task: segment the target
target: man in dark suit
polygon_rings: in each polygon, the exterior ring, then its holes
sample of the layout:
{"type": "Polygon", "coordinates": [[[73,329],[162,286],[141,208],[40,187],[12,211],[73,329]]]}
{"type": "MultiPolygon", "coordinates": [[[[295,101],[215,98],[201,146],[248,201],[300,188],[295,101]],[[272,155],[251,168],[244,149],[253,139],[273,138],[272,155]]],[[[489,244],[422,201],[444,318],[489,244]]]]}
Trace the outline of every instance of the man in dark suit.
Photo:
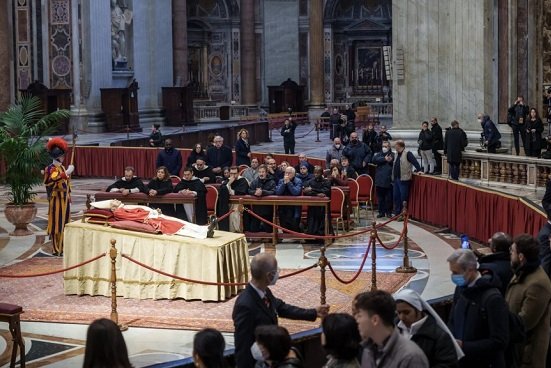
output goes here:
{"type": "Polygon", "coordinates": [[[447,159],[449,166],[449,174],[452,180],[459,180],[462,152],[468,144],[466,133],[459,127],[459,123],[455,120],[451,124],[451,129],[447,130],[444,143],[444,154],[447,155],[447,159]]]}
{"type": "Polygon", "coordinates": [[[268,286],[275,284],[279,276],[278,262],[273,254],[261,253],[253,257],[250,266],[251,280],[244,291],[238,297],[234,306],[232,317],[234,323],[235,353],[236,367],[241,368],[255,367],[255,361],[251,353],[250,349],[255,341],[254,332],[257,326],[264,325],[278,325],[278,316],[285,318],[314,321],[318,317],[323,318],[329,312],[329,306],[325,305],[309,309],[305,309],[286,304],[272,294],[268,286]]]}
{"type": "Polygon", "coordinates": [[[224,145],[224,138],[218,135],[214,139],[214,146],[207,148],[207,164],[211,167],[214,174],[218,176],[222,176],[224,167],[231,167],[233,160],[233,155],[232,150],[228,147],[224,145]]]}

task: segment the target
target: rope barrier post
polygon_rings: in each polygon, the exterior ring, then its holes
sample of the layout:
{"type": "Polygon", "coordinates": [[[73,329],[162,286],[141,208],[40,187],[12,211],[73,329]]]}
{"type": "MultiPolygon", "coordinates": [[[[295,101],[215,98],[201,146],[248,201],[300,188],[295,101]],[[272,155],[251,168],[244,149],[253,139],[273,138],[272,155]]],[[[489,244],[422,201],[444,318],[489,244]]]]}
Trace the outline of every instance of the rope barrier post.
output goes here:
{"type": "Polygon", "coordinates": [[[320,120],[316,121],[315,125],[316,133],[316,141],[314,142],[321,142],[319,133],[320,129],[320,123],[319,121],[320,120]]]}
{"type": "Polygon", "coordinates": [[[326,272],[326,268],[328,264],[328,261],[325,255],[326,249],[325,247],[321,247],[320,251],[321,253],[319,258],[318,265],[320,268],[320,305],[325,305],[326,303],[326,278],[325,274],[326,272]]]}
{"type": "Polygon", "coordinates": [[[243,198],[239,198],[238,210],[240,214],[240,228],[243,233],[245,231],[244,226],[244,218],[243,220],[244,212],[243,198]]]}
{"type": "Polygon", "coordinates": [[[111,308],[112,306],[111,312],[110,319],[119,326],[120,330],[123,331],[127,330],[128,326],[120,324],[119,325],[118,318],[117,306],[116,293],[116,258],[118,252],[116,248],[116,240],[111,238],[111,246],[109,254],[111,259],[111,280],[110,278],[111,286],[111,308]]]}
{"type": "Polygon", "coordinates": [[[405,200],[403,203],[403,208],[402,212],[403,220],[404,243],[404,247],[403,265],[396,268],[396,272],[401,273],[416,273],[417,269],[411,265],[408,254],[408,218],[407,203],[405,200]]]}
{"type": "Polygon", "coordinates": [[[376,271],[377,273],[376,258],[376,244],[377,234],[376,221],[372,221],[372,229],[370,238],[371,250],[371,258],[372,262],[371,273],[371,291],[373,291],[377,290],[377,278],[376,271]]]}

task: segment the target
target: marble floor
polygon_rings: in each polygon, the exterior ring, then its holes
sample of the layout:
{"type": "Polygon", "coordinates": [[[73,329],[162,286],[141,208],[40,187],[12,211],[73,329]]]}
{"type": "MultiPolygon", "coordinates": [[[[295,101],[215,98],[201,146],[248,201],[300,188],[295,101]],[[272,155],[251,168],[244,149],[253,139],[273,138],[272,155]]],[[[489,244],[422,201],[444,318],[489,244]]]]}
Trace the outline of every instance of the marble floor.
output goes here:
{"type": "MultiPolygon", "coordinates": [[[[446,258],[459,243],[457,235],[412,222],[409,228],[409,238],[414,245],[410,255],[412,264],[419,270],[407,286],[417,290],[428,300],[450,295],[454,290],[450,278],[446,258]]],[[[26,348],[28,367],[77,367],[82,365],[87,325],[31,322],[23,322],[22,327],[26,348]]],[[[138,328],[131,327],[124,335],[134,367],[148,367],[190,356],[194,331],[138,328]]],[[[4,213],[0,211],[0,267],[37,255],[48,256],[51,251],[44,229],[47,225],[45,191],[38,187],[38,218],[32,225],[34,235],[23,237],[11,237],[7,234],[14,228],[4,217],[4,213]]],[[[319,257],[319,249],[305,244],[284,242],[274,247],[259,244],[263,249],[275,252],[281,268],[300,268],[311,264],[311,260],[319,257]]],[[[357,270],[366,241],[365,235],[351,238],[339,239],[327,254],[335,268],[342,270],[357,270]]],[[[320,142],[316,142],[316,132],[306,124],[297,128],[297,153],[303,152],[312,157],[324,157],[330,142],[327,132],[321,132],[320,142]]],[[[102,190],[114,180],[110,179],[86,179],[78,178],[73,181],[73,202],[72,213],[75,218],[82,212],[87,194],[102,190]]],[[[378,247],[378,271],[392,272],[401,263],[403,251],[399,248],[391,251],[378,247]]],[[[85,144],[99,143],[104,144],[119,138],[105,134],[80,134],[78,143],[85,144]]],[[[283,152],[282,138],[277,134],[273,134],[274,142],[254,146],[253,151],[283,152]]],[[[7,325],[0,322],[0,364],[7,362],[7,325]]],[[[397,239],[402,223],[391,223],[383,232],[384,239],[391,241],[397,239]]],[[[0,209],[7,200],[6,188],[0,186],[0,209]]],[[[359,225],[364,226],[372,221],[367,212],[362,210],[362,219],[359,225]]],[[[0,301],[17,303],[0,289],[0,301]]],[[[233,347],[233,335],[224,334],[228,348],[233,347]]],[[[163,128],[165,135],[180,128],[163,128]]],[[[534,192],[532,197],[536,200],[544,193],[534,192]]],[[[370,265],[365,264],[364,272],[370,271],[370,265]]]]}

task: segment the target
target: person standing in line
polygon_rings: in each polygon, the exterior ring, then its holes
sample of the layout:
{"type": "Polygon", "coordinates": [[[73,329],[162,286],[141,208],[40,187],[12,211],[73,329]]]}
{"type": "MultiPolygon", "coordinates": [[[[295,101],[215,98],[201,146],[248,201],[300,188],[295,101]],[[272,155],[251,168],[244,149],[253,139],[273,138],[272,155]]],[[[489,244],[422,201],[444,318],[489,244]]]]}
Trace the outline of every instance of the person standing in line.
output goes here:
{"type": "Polygon", "coordinates": [[[517,157],[520,153],[519,135],[524,147],[525,139],[525,126],[524,122],[527,120],[529,112],[529,107],[524,104],[524,100],[523,96],[518,96],[513,105],[509,107],[508,112],[508,123],[511,127],[513,132],[514,144],[515,150],[517,157]]]}
{"type": "Polygon", "coordinates": [[[251,152],[249,142],[249,134],[247,129],[241,129],[238,134],[238,138],[235,144],[236,162],[236,166],[244,165],[251,166],[251,152]]]}
{"type": "Polygon", "coordinates": [[[537,111],[535,108],[531,108],[526,124],[525,152],[527,156],[539,158],[541,154],[542,144],[543,139],[542,135],[544,128],[542,121],[539,116],[537,111]]]}
{"type": "Polygon", "coordinates": [[[397,140],[395,146],[396,154],[392,170],[393,190],[394,208],[395,214],[398,215],[402,213],[403,205],[404,202],[408,202],[411,183],[413,175],[413,168],[420,174],[422,174],[421,167],[412,152],[406,150],[405,143],[401,140],[397,140]]]}
{"type": "Polygon", "coordinates": [[[123,336],[118,325],[109,319],[102,318],[94,321],[90,325],[87,332],[86,343],[84,357],[83,368],[111,367],[124,368],[131,368],[132,366],[129,360],[126,344],[123,336]]]}
{"type": "Polygon", "coordinates": [[[68,147],[67,142],[62,138],[55,137],[49,140],[46,145],[46,149],[49,155],[52,159],[52,163],[45,168],[44,173],[44,183],[46,189],[49,207],[48,208],[48,221],[47,232],[52,243],[54,256],[63,256],[63,240],[64,227],[70,220],[70,208],[71,198],[70,177],[74,170],[74,165],[70,164],[66,169],[63,164],[68,147]]]}
{"type": "Polygon", "coordinates": [[[160,130],[160,124],[153,124],[152,129],[152,131],[149,137],[149,143],[150,147],[161,147],[163,144],[163,138],[162,134],[160,130]]]}
{"type": "Polygon", "coordinates": [[[422,127],[418,137],[418,141],[420,153],[421,158],[423,162],[423,170],[425,174],[434,174],[434,159],[432,151],[432,143],[433,139],[431,131],[428,128],[428,122],[422,122],[422,127]]]}
{"type": "Polygon", "coordinates": [[[283,137],[283,139],[285,154],[295,154],[295,130],[297,125],[291,118],[285,119],[284,125],[281,129],[281,134],[283,137]]]}
{"type": "Polygon", "coordinates": [[[457,119],[451,122],[451,128],[447,130],[445,137],[444,148],[444,153],[447,157],[449,168],[449,174],[452,180],[459,180],[460,166],[462,157],[462,152],[468,144],[466,133],[460,128],[457,119]]]}
{"type": "Polygon", "coordinates": [[[444,149],[443,144],[444,142],[442,129],[438,122],[437,118],[433,117],[431,120],[431,131],[433,138],[433,144],[432,149],[435,161],[435,165],[434,174],[437,175],[441,175],[442,171],[442,155],[438,151],[444,149]]]}

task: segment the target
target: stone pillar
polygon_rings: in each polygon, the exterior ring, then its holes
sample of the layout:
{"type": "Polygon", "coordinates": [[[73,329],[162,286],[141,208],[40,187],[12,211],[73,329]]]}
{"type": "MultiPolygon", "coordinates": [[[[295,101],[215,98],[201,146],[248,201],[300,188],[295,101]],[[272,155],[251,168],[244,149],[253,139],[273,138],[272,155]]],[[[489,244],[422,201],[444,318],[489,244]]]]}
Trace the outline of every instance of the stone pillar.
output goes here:
{"type": "Polygon", "coordinates": [[[188,53],[187,30],[187,0],[172,0],[173,18],[172,17],[173,47],[173,66],[174,84],[177,86],[182,86],[188,83],[188,53]]]}
{"type": "Polygon", "coordinates": [[[241,71],[242,97],[241,104],[249,105],[253,105],[257,103],[256,82],[256,61],[255,38],[254,26],[255,10],[254,6],[255,2],[250,0],[241,0],[240,6],[241,18],[240,34],[241,36],[241,71]]]}
{"type": "Polygon", "coordinates": [[[309,22],[310,34],[309,62],[310,76],[310,105],[315,106],[321,106],[324,102],[324,84],[323,61],[324,54],[323,33],[323,0],[311,0],[310,3],[309,22]]]}
{"type": "Polygon", "coordinates": [[[10,78],[11,74],[10,69],[10,51],[9,49],[11,44],[9,36],[9,31],[8,27],[11,22],[8,22],[8,0],[0,0],[0,111],[5,111],[10,103],[10,89],[11,83],[10,78]]]}

